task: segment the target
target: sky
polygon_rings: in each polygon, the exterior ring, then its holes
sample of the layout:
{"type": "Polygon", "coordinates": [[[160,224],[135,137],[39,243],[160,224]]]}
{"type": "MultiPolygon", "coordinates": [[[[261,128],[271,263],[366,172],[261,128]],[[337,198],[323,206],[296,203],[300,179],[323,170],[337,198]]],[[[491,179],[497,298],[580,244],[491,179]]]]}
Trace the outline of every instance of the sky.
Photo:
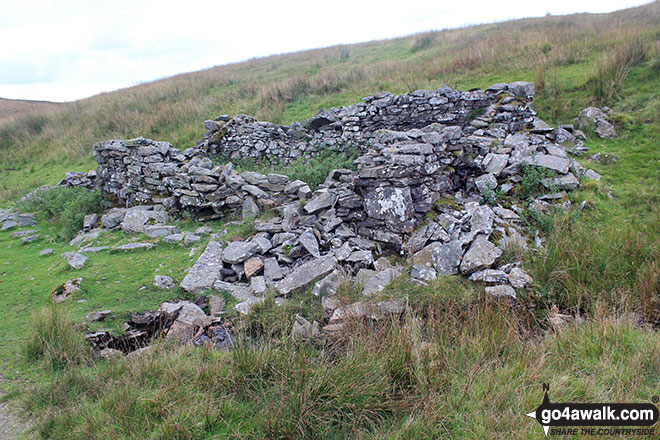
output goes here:
{"type": "Polygon", "coordinates": [[[267,55],[409,35],[415,33],[518,18],[586,12],[607,12],[643,4],[649,0],[555,0],[548,2],[529,0],[420,0],[392,1],[340,0],[324,1],[272,0],[268,1],[214,0],[107,0],[0,0],[0,98],[70,101],[182,73],[267,55]]]}

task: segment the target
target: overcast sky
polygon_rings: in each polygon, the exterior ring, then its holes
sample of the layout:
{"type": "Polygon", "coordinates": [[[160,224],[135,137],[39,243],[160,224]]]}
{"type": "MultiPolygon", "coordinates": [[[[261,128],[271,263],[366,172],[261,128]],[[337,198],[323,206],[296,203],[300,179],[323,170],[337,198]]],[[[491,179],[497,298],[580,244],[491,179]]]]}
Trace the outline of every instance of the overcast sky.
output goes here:
{"type": "Polygon", "coordinates": [[[349,0],[316,1],[274,0],[261,2],[210,0],[112,0],[103,2],[95,0],[0,0],[0,97],[60,101],[69,101],[173,75],[260,56],[328,46],[401,36],[423,31],[444,29],[516,18],[584,12],[606,12],[644,4],[648,0],[555,0],[548,2],[529,0],[477,0],[451,1],[433,0],[379,1],[349,0]]]}

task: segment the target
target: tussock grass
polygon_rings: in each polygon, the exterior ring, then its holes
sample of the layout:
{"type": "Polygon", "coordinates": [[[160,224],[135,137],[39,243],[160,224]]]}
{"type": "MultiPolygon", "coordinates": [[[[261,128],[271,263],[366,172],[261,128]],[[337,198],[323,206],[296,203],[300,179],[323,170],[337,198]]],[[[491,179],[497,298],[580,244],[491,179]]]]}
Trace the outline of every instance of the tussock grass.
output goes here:
{"type": "Polygon", "coordinates": [[[434,304],[426,306],[423,317],[417,307],[410,307],[402,319],[375,325],[355,321],[347,339],[339,346],[322,348],[292,344],[287,337],[273,338],[256,345],[247,339],[238,349],[228,353],[160,343],[138,359],[113,359],[87,367],[68,370],[48,384],[36,386],[26,404],[33,411],[46,411],[37,430],[42,438],[157,438],[161,439],[250,438],[425,438],[452,437],[527,438],[540,428],[532,421],[526,421],[523,414],[539,405],[542,394],[540,383],[551,380],[552,399],[572,401],[625,401],[645,399],[655,391],[660,358],[657,335],[634,326],[628,321],[602,317],[557,333],[542,334],[530,327],[527,319],[503,306],[474,298],[460,303],[451,296],[436,295],[434,304]]]}
{"type": "Polygon", "coordinates": [[[30,362],[35,362],[41,360],[52,370],[58,370],[89,361],[91,352],[89,345],[82,335],[80,326],[75,325],[70,315],[63,308],[53,305],[41,309],[33,314],[31,332],[28,337],[24,352],[25,358],[30,362]]]}
{"type": "Polygon", "coordinates": [[[624,225],[617,229],[597,229],[583,222],[574,222],[568,214],[554,217],[552,230],[548,237],[545,251],[535,258],[531,266],[536,280],[544,289],[540,298],[543,303],[541,309],[547,309],[549,305],[556,304],[576,312],[596,313],[595,307],[604,300],[613,309],[632,311],[639,313],[652,322],[658,323],[660,315],[660,286],[656,269],[660,263],[660,247],[657,241],[660,212],[655,210],[645,225],[638,222],[624,225]]]}

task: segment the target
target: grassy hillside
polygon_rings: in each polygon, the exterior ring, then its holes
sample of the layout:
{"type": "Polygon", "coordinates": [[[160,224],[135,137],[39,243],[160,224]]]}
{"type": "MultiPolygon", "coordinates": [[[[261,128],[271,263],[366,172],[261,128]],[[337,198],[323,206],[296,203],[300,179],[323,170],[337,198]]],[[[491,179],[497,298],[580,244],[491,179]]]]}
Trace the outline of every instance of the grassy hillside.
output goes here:
{"type": "MultiPolygon", "coordinates": [[[[0,232],[0,372],[10,380],[10,395],[38,417],[35,433],[41,438],[108,439],[207,439],[316,438],[320,439],[543,438],[540,426],[523,415],[541,404],[541,382],[550,383],[552,401],[649,402],[660,390],[660,118],[660,2],[604,15],[580,15],[522,20],[259,59],[180,76],[68,104],[53,110],[0,123],[0,200],[7,203],[39,184],[55,183],[68,168],[92,169],[90,143],[107,138],[142,136],[172,141],[178,147],[190,146],[202,133],[202,120],[221,114],[242,112],[285,123],[310,117],[320,108],[348,104],[377,91],[405,92],[447,84],[464,89],[517,80],[534,80],[538,88],[534,107],[548,123],[570,122],[586,104],[610,105],[616,118],[619,138],[602,140],[589,133],[589,151],[615,155],[618,161],[604,164],[579,161],[603,175],[600,182],[592,181],[568,195],[574,206],[586,200],[586,209],[530,220],[529,227],[548,237],[545,251],[525,253],[522,266],[536,279],[532,290],[521,294],[513,311],[484,300],[483,287],[458,277],[443,277],[423,288],[399,279],[376,299],[405,298],[408,304],[405,319],[368,328],[356,324],[350,339],[336,346],[297,345],[291,341],[290,330],[296,312],[315,320],[323,308],[308,291],[283,308],[268,299],[244,324],[243,330],[260,336],[257,349],[250,344],[228,353],[160,343],[152,354],[138,359],[92,360],[86,345],[80,342],[83,317],[93,310],[113,309],[111,321],[88,325],[118,330],[130,312],[156,308],[161,301],[184,296],[183,290],[161,291],[151,286],[154,274],[169,274],[179,281],[204,248],[205,241],[183,247],[158,243],[152,250],[126,254],[96,253],[85,268],[72,272],[59,254],[72,248],[58,238],[63,224],[40,220],[41,241],[23,245],[8,232],[0,232]],[[49,308],[51,289],[73,276],[84,276],[83,288],[61,306],[49,308]],[[548,329],[548,316],[553,308],[586,319],[558,333],[548,329]],[[54,248],[53,256],[37,257],[43,247],[54,248]]],[[[250,233],[250,225],[228,225],[217,221],[204,223],[229,238],[250,233]]],[[[131,240],[119,231],[104,235],[98,244],[113,245],[131,240]]],[[[356,289],[348,284],[339,291],[342,302],[356,301],[356,289]]],[[[179,227],[191,231],[200,225],[188,220],[179,227]]]]}
{"type": "Polygon", "coordinates": [[[59,103],[55,103],[46,101],[39,101],[25,100],[0,98],[0,121],[22,116],[29,113],[41,112],[54,109],[58,107],[59,103]]]}
{"type": "MultiPolygon", "coordinates": [[[[273,56],[182,75],[66,104],[52,112],[18,118],[0,125],[0,200],[13,198],[38,185],[56,182],[63,172],[72,168],[83,169],[94,167],[90,153],[92,143],[111,138],[130,138],[139,136],[172,142],[177,147],[190,147],[203,131],[201,121],[222,114],[246,113],[275,122],[289,123],[310,117],[321,108],[355,103],[364,96],[383,90],[397,93],[436,88],[443,84],[463,89],[488,86],[498,81],[535,80],[538,91],[535,107],[549,123],[570,121],[580,109],[592,102],[615,105],[620,97],[622,81],[631,65],[658,60],[660,3],[655,3],[609,14],[586,14],[528,19],[415,35],[410,37],[273,56]]],[[[634,118],[656,124],[660,113],[655,84],[657,69],[643,78],[649,93],[620,104],[624,110],[634,109],[634,118]]]]}

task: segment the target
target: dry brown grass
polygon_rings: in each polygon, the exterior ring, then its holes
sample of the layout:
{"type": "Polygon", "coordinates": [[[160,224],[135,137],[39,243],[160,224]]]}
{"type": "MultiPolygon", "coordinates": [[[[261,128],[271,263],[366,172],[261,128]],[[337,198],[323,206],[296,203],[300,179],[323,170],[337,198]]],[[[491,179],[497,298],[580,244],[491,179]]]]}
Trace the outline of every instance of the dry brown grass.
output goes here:
{"type": "Polygon", "coordinates": [[[29,113],[42,111],[45,110],[51,110],[57,108],[61,104],[45,101],[41,101],[21,100],[0,98],[0,121],[19,116],[29,113]]]}

